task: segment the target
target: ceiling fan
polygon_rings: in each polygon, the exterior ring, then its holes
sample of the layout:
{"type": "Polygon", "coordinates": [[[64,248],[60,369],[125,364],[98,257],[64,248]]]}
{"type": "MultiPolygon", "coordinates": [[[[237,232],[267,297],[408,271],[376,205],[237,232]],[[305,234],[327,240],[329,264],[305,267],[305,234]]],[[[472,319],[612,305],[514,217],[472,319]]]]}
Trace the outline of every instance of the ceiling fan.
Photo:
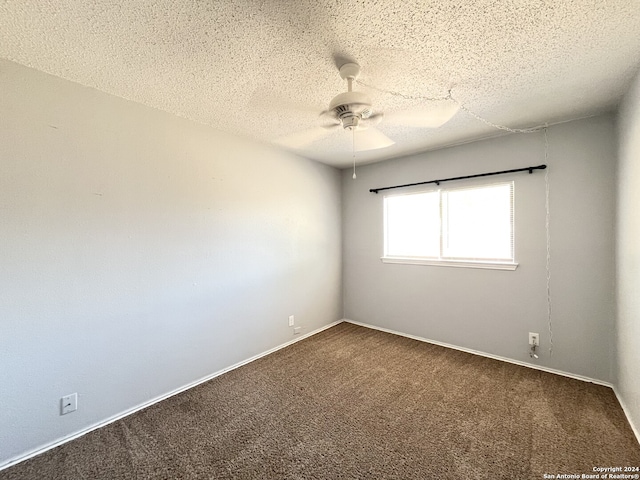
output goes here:
{"type": "Polygon", "coordinates": [[[357,63],[346,63],[340,67],[339,71],[341,78],[347,81],[348,91],[339,94],[332,99],[327,110],[320,113],[323,122],[320,126],[286,135],[273,140],[283,146],[295,149],[301,149],[330,134],[341,129],[352,132],[354,151],[359,151],[386,148],[396,143],[375,127],[384,119],[384,123],[421,128],[438,128],[454,116],[458,109],[458,104],[448,100],[432,101],[428,107],[423,106],[396,111],[386,115],[382,112],[375,112],[370,98],[364,93],[353,90],[353,83],[359,77],[360,67],[357,63]]]}

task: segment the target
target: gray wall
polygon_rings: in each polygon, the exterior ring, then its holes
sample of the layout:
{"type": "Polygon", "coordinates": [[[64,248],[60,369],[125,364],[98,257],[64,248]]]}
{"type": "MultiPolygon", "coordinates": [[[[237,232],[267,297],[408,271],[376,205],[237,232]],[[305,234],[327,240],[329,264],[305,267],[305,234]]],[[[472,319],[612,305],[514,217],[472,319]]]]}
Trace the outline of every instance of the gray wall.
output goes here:
{"type": "Polygon", "coordinates": [[[625,406],[628,415],[637,432],[640,432],[640,331],[640,98],[640,74],[638,74],[622,102],[618,119],[619,137],[618,206],[617,239],[617,312],[616,336],[618,376],[616,386],[621,399],[625,406]]]}
{"type": "Polygon", "coordinates": [[[209,128],[5,61],[0,61],[0,210],[0,266],[0,465],[23,454],[293,339],[286,317],[291,313],[310,332],[342,317],[340,175],[338,170],[217,132],[209,128]],[[79,411],[60,417],[60,396],[78,391],[79,411]]]}
{"type": "Polygon", "coordinates": [[[613,374],[614,278],[614,245],[616,142],[613,116],[605,115],[554,126],[548,129],[549,151],[552,322],[554,352],[550,357],[546,294],[545,172],[486,178],[479,182],[513,179],[515,183],[515,254],[519,266],[516,271],[502,271],[415,265],[382,264],[380,260],[383,250],[382,194],[368,193],[369,188],[528,166],[545,163],[543,133],[510,135],[361,167],[354,182],[348,169],[343,172],[343,247],[344,315],[349,319],[453,345],[609,382],[613,374]],[[541,359],[532,362],[528,354],[528,335],[529,331],[541,333],[541,359]]]}

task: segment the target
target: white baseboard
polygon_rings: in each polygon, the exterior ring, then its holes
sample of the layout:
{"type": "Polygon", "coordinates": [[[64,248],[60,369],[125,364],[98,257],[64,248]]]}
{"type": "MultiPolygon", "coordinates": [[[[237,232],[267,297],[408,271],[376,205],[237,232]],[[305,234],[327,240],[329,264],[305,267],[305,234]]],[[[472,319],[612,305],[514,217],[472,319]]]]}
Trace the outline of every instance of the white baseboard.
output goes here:
{"type": "Polygon", "coordinates": [[[210,380],[230,371],[252,362],[263,357],[336,325],[345,321],[341,319],[310,332],[296,337],[292,340],[261,353],[204,377],[167,393],[154,398],[137,406],[101,421],[81,430],[23,454],[8,461],[0,465],[0,471],[10,467],[84,435],[92,431],[103,427],[143,409],[210,380]]]}
{"type": "Polygon", "coordinates": [[[525,362],[484,352],[429,339],[389,329],[347,319],[343,321],[350,323],[369,328],[385,332],[440,346],[457,350],[472,354],[510,363],[563,376],[612,388],[614,386],[610,383],[584,376],[579,375],[551,368],[525,362]]]}
{"type": "Polygon", "coordinates": [[[108,418],[91,426],[30,451],[5,463],[0,466],[0,471],[66,443],[148,407],[230,371],[240,367],[334,326],[340,323],[345,322],[380,331],[461,351],[543,371],[579,380],[594,383],[612,388],[639,443],[640,443],[640,433],[631,420],[629,412],[615,387],[609,383],[583,376],[499,356],[421,337],[355,321],[344,318],[297,337],[292,340],[190,383],[116,415],[108,418]]]}
{"type": "Polygon", "coordinates": [[[630,413],[626,405],[614,384],[613,390],[622,408],[622,409],[626,416],[629,424],[639,444],[640,444],[640,432],[638,428],[634,424],[631,418],[630,413]]]}

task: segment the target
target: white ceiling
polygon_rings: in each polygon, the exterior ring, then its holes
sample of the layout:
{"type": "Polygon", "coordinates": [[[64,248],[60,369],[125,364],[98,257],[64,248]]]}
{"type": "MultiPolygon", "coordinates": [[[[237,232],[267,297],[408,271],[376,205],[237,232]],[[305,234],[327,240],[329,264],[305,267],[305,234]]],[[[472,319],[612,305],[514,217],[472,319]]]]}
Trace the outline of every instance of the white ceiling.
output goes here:
{"type": "MultiPolygon", "coordinates": [[[[410,96],[433,97],[445,95],[449,89],[460,102],[490,121],[517,128],[561,121],[614,109],[640,62],[640,0],[357,0],[178,1],[168,0],[55,0],[43,1],[7,0],[0,3],[0,57],[227,131],[267,141],[321,124],[318,115],[335,95],[347,89],[336,68],[349,60],[362,65],[361,82],[410,96]]],[[[377,127],[397,143],[391,147],[357,153],[358,163],[368,163],[492,135],[499,132],[460,110],[450,122],[437,129],[409,128],[382,123],[377,127]]],[[[341,168],[352,162],[350,134],[340,130],[297,153],[341,168]]],[[[387,112],[426,104],[358,86],[372,98],[375,110],[387,112]]]]}

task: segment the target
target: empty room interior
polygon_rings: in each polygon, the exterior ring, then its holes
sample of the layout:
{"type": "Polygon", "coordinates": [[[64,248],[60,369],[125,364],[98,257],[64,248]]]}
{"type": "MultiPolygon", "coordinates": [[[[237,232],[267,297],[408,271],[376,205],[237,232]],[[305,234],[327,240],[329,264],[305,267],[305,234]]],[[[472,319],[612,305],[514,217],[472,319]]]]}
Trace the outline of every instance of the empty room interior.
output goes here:
{"type": "Polygon", "coordinates": [[[0,2],[0,479],[251,478],[440,478],[445,479],[640,478],[640,4],[639,0],[500,1],[167,1],[27,2],[0,2]]]}

